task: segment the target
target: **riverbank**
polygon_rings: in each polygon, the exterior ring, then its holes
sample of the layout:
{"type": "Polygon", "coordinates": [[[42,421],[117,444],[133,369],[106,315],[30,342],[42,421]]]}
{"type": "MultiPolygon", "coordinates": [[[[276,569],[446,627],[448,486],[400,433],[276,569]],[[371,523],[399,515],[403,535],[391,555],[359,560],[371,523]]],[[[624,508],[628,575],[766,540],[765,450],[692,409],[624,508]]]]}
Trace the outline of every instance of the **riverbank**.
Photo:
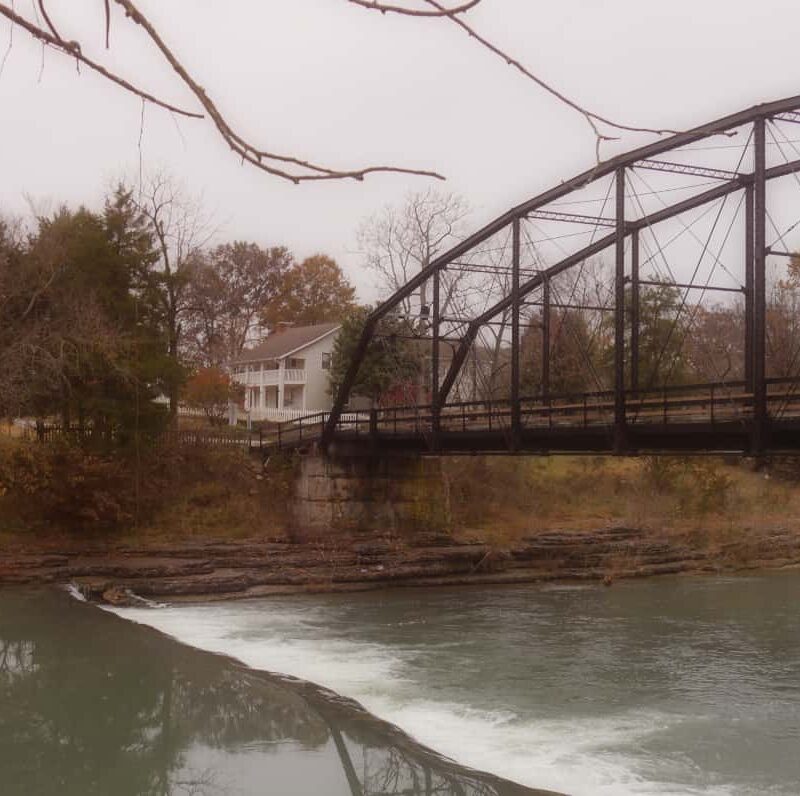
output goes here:
{"type": "Polygon", "coordinates": [[[465,539],[439,533],[408,537],[341,537],[300,542],[248,539],[225,540],[195,539],[178,543],[152,542],[145,544],[71,542],[62,538],[4,547],[0,552],[0,585],[73,583],[89,599],[115,604],[136,603],[132,595],[167,602],[237,599],[301,593],[352,592],[401,587],[531,583],[557,581],[601,581],[610,586],[617,580],[672,574],[706,574],[800,567],[800,532],[785,528],[750,528],[726,535],[613,526],[591,530],[554,530],[539,532],[504,545],[478,539],[465,539]]]}
{"type": "Polygon", "coordinates": [[[124,603],[129,592],[160,601],[232,599],[307,592],[352,592],[394,587],[545,582],[555,580],[598,580],[610,584],[619,579],[670,574],[715,573],[800,566],[800,490],[796,464],[781,462],[758,469],[738,459],[555,457],[460,457],[441,459],[431,473],[441,483],[433,496],[424,491],[414,496],[415,522],[392,521],[391,494],[386,519],[361,532],[339,523],[310,534],[292,518],[299,460],[290,458],[260,463],[242,451],[185,446],[153,451],[139,465],[121,453],[102,457],[73,448],[17,445],[0,457],[0,584],[74,583],[93,599],[124,603]]]}

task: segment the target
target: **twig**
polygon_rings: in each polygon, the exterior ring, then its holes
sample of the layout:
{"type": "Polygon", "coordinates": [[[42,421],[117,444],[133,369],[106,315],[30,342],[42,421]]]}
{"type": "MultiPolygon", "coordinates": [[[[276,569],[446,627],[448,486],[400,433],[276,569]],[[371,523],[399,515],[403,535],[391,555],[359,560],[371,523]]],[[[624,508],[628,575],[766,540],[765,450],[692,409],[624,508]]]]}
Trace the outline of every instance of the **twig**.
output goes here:
{"type": "Polygon", "coordinates": [[[185,110],[164,101],[138,88],[126,80],[111,72],[101,65],[84,55],[78,42],[60,39],[16,13],[14,9],[0,2],[0,15],[4,16],[27,31],[31,35],[47,46],[51,47],[75,58],[79,63],[83,63],[107,79],[139,97],[165,109],[188,117],[201,119],[205,117],[202,114],[185,110]]]}
{"type": "Polygon", "coordinates": [[[56,29],[49,16],[47,12],[44,4],[44,0],[38,0],[38,5],[41,12],[43,18],[53,36],[59,41],[63,41],[63,39],[56,29]]]}
{"type": "Polygon", "coordinates": [[[110,0],[104,0],[105,24],[105,43],[106,49],[110,49],[110,35],[111,15],[110,0]]]}
{"type": "Polygon", "coordinates": [[[8,45],[3,57],[2,61],[0,61],[0,76],[1,78],[8,58],[9,57],[13,47],[13,40],[14,26],[12,22],[9,30],[9,34],[8,45]]]}
{"type": "Polygon", "coordinates": [[[382,13],[393,13],[411,16],[422,17],[437,17],[452,16],[465,13],[479,4],[483,0],[471,0],[453,8],[430,11],[418,9],[414,9],[386,4],[375,0],[348,0],[348,2],[355,4],[370,10],[376,10],[382,13]]]}
{"type": "Polygon", "coordinates": [[[440,12],[440,16],[451,20],[484,47],[500,58],[557,99],[582,115],[590,126],[596,138],[596,151],[598,162],[600,158],[599,148],[603,141],[616,140],[616,137],[602,133],[598,126],[598,122],[619,131],[649,133],[660,136],[676,134],[676,130],[641,127],[619,123],[598,114],[585,108],[533,73],[519,61],[508,54],[479,34],[458,15],[450,12],[436,0],[423,0],[429,5],[440,12]]]}

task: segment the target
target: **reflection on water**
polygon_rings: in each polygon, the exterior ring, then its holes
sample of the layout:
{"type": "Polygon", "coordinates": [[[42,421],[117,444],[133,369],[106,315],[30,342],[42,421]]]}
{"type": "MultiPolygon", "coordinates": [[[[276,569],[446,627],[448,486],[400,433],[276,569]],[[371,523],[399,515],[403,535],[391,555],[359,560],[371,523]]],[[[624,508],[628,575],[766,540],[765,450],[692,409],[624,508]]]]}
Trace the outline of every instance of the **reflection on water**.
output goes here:
{"type": "Polygon", "coordinates": [[[342,699],[302,681],[283,680],[246,669],[230,660],[184,647],[151,630],[124,621],[56,594],[1,592],[0,597],[0,791],[4,794],[185,794],[193,796],[224,794],[325,794],[349,796],[405,795],[522,796],[533,791],[459,767],[413,743],[407,736],[342,699]]]}

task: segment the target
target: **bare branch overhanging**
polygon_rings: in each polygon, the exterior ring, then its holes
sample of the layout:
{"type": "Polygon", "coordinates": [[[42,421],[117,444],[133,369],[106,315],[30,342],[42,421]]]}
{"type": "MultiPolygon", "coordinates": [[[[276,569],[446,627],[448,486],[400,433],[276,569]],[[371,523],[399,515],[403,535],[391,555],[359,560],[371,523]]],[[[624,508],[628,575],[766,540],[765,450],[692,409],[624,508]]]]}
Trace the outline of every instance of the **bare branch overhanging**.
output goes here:
{"type": "Polygon", "coordinates": [[[166,102],[143,90],[83,54],[80,44],[76,41],[67,41],[49,32],[29,21],[5,4],[0,3],[0,15],[4,16],[12,22],[25,30],[33,37],[49,47],[74,58],[116,85],[144,100],[152,103],[162,108],[186,117],[200,119],[204,118],[203,114],[187,110],[166,102]]]}
{"type": "Polygon", "coordinates": [[[232,129],[214,102],[172,52],[148,18],[129,0],[115,0],[131,20],[142,28],[164,58],[203,107],[230,148],[245,161],[259,169],[295,183],[313,181],[350,178],[360,180],[370,173],[390,172],[445,179],[439,174],[432,171],[386,166],[375,166],[346,171],[330,169],[311,162],[261,149],[252,145],[232,129]],[[296,166],[311,173],[292,173],[272,165],[269,161],[296,166]]]}
{"type": "MultiPolygon", "coordinates": [[[[281,154],[253,145],[243,136],[234,130],[216,104],[178,58],[146,15],[130,0],[113,0],[123,10],[126,16],[142,29],[205,112],[201,113],[180,108],[140,88],[125,78],[85,55],[80,41],[64,39],[49,14],[44,0],[36,0],[36,5],[44,21],[44,26],[30,21],[14,10],[13,4],[0,3],[0,13],[46,46],[73,57],[103,77],[145,101],[189,118],[210,118],[222,138],[241,160],[271,175],[297,183],[312,181],[348,179],[362,180],[368,175],[378,173],[394,173],[442,179],[442,175],[431,170],[382,165],[351,169],[337,169],[320,165],[309,160],[281,154]]],[[[371,0],[347,0],[365,9],[387,13],[432,19],[447,18],[456,23],[472,38],[563,103],[583,116],[595,135],[598,160],[601,142],[615,138],[602,132],[598,124],[621,131],[664,135],[673,131],[622,124],[585,108],[533,73],[522,64],[482,36],[462,18],[483,0],[469,0],[454,6],[446,6],[436,0],[419,0],[432,8],[416,8],[371,0]]],[[[104,0],[105,46],[110,48],[111,1],[104,0]]]]}
{"type": "Polygon", "coordinates": [[[617,140],[618,137],[601,132],[598,123],[619,131],[628,132],[648,133],[660,136],[676,134],[677,130],[652,128],[621,123],[587,109],[532,72],[518,60],[505,52],[481,35],[458,15],[448,11],[438,0],[424,0],[427,4],[439,11],[441,16],[450,19],[476,41],[544,90],[572,109],[582,115],[591,128],[596,140],[596,154],[598,162],[600,161],[600,146],[605,141],[617,140]]]}
{"type": "MultiPolygon", "coordinates": [[[[37,0],[37,7],[44,19],[45,27],[27,19],[16,11],[12,5],[0,2],[0,15],[21,28],[42,44],[74,58],[106,79],[146,102],[186,117],[199,119],[210,118],[225,142],[245,162],[269,174],[296,183],[312,181],[348,179],[362,180],[369,174],[392,173],[426,177],[443,180],[443,176],[435,171],[386,165],[380,165],[354,169],[335,169],[319,165],[308,160],[280,154],[255,146],[234,130],[205,90],[182,64],[147,17],[130,0],[113,0],[123,10],[127,18],[142,29],[205,112],[190,111],[163,100],[85,55],[80,42],[63,38],[47,12],[44,0],[37,0]]],[[[104,0],[106,47],[110,46],[111,7],[110,0],[104,0]]]]}

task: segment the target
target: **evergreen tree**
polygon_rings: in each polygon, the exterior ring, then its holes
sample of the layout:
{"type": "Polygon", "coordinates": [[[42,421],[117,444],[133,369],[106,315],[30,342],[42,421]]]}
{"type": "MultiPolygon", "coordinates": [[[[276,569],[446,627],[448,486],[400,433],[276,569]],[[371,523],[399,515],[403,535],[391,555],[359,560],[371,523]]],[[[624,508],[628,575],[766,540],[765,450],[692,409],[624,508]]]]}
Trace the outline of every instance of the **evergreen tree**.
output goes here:
{"type": "MultiPolygon", "coordinates": [[[[405,327],[402,320],[391,317],[382,321],[379,334],[374,337],[367,349],[351,393],[369,398],[374,405],[380,403],[382,396],[390,390],[407,384],[413,380],[418,371],[418,360],[404,335],[405,327]]],[[[334,344],[329,379],[329,392],[335,397],[353,357],[366,321],[371,311],[371,307],[357,307],[345,319],[334,344]]]]}

